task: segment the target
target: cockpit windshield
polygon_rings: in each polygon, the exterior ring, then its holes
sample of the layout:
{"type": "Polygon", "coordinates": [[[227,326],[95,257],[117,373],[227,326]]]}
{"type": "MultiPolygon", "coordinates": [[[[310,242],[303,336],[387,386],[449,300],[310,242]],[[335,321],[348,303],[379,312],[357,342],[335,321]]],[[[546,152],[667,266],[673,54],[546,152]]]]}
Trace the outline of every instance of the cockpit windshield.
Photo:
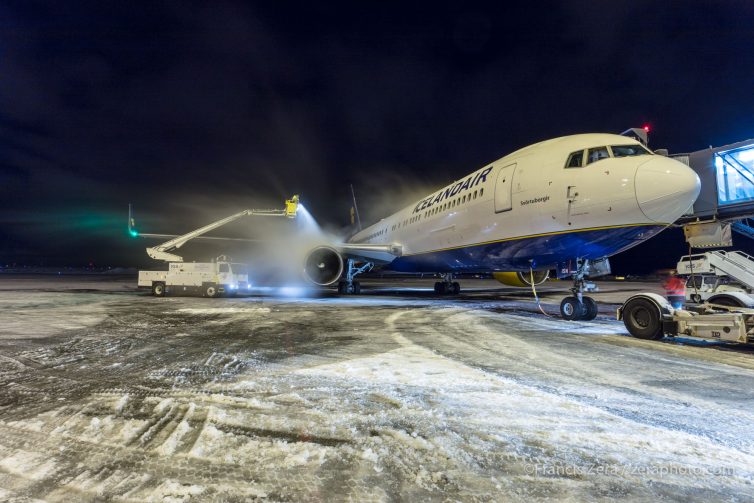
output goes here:
{"type": "Polygon", "coordinates": [[[609,158],[610,156],[606,147],[598,147],[596,148],[592,148],[588,150],[587,164],[590,164],[606,158],[609,158]]]}
{"type": "Polygon", "coordinates": [[[601,146],[573,152],[570,154],[566,162],[565,168],[578,168],[606,159],[613,157],[617,158],[624,157],[644,155],[652,155],[654,154],[642,145],[634,144],[627,145],[601,146]]]}
{"type": "Polygon", "coordinates": [[[633,156],[646,155],[652,155],[646,148],[641,145],[614,145],[610,147],[612,151],[614,157],[618,158],[621,157],[633,156]]]}

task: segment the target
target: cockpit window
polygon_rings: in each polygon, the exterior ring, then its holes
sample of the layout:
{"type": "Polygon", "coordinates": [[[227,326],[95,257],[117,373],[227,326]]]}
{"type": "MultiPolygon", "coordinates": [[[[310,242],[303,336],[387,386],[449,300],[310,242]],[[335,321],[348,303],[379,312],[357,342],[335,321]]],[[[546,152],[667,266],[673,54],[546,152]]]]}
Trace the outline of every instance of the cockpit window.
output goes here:
{"type": "Polygon", "coordinates": [[[590,148],[588,151],[588,157],[587,164],[590,164],[606,158],[609,158],[610,156],[608,152],[607,147],[597,147],[595,148],[590,148]]]}
{"type": "Polygon", "coordinates": [[[651,153],[647,149],[640,145],[614,145],[610,147],[612,151],[614,157],[638,156],[639,155],[650,155],[651,153]]]}
{"type": "Polygon", "coordinates": [[[583,163],[583,150],[579,150],[581,151],[574,152],[569,155],[566,165],[566,168],[573,168],[582,167],[583,163]]]}

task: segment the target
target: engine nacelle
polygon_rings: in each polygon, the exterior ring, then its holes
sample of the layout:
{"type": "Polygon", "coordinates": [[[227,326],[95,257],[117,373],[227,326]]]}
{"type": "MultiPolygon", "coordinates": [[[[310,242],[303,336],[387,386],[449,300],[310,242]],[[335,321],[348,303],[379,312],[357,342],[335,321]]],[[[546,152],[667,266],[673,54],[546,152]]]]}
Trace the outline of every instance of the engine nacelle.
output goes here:
{"type": "MultiPolygon", "coordinates": [[[[508,286],[523,287],[530,287],[532,283],[531,280],[531,274],[528,272],[522,272],[496,272],[492,273],[493,278],[503,284],[508,286]]],[[[535,286],[542,284],[549,278],[549,270],[533,271],[533,278],[535,286]]]]}
{"type": "Polygon", "coordinates": [[[338,251],[328,246],[318,246],[309,251],[304,261],[304,266],[303,273],[306,280],[318,286],[327,286],[337,282],[343,272],[344,266],[343,259],[338,251]]]}

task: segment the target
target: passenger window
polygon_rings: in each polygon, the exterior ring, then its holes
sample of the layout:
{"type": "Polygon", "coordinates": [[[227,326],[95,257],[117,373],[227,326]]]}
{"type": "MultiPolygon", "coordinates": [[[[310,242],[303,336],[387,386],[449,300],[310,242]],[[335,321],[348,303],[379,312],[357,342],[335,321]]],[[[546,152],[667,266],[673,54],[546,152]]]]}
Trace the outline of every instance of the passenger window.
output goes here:
{"type": "Polygon", "coordinates": [[[479,196],[482,197],[483,193],[483,188],[481,188],[479,192],[479,196]]]}
{"type": "Polygon", "coordinates": [[[477,192],[475,189],[473,196],[474,199],[478,198],[477,197],[477,192]]]}
{"type": "Polygon", "coordinates": [[[569,155],[566,165],[566,168],[578,168],[583,166],[583,150],[579,150],[581,151],[574,152],[569,155]]]}
{"type": "Polygon", "coordinates": [[[609,154],[606,147],[598,147],[589,149],[588,154],[588,159],[587,164],[590,164],[606,158],[609,158],[609,154]]]}

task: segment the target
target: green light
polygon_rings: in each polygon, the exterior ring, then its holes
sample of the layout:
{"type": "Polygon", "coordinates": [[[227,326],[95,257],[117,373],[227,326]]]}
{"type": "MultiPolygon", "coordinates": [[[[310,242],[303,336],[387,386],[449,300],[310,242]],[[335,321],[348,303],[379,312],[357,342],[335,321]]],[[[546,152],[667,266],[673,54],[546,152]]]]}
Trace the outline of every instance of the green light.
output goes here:
{"type": "Polygon", "coordinates": [[[129,233],[131,236],[132,237],[138,237],[139,234],[138,233],[135,229],[129,229],[129,233]]]}

